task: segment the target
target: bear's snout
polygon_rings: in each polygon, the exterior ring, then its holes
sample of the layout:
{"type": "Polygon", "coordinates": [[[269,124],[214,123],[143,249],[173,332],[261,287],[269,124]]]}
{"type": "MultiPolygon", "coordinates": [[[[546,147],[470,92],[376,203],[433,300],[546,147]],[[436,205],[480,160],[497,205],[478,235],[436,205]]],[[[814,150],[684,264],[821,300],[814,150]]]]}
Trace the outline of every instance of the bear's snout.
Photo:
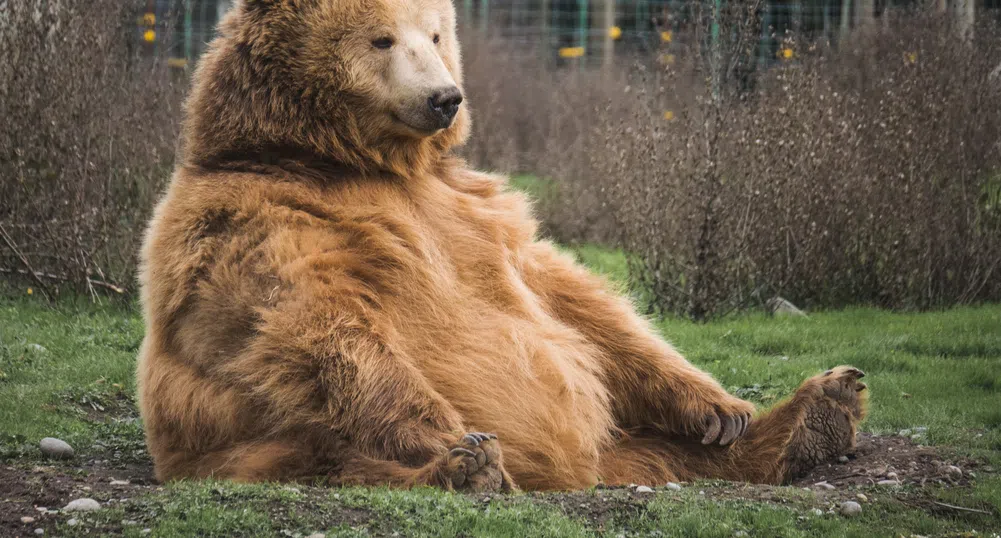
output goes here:
{"type": "Polygon", "coordinates": [[[448,128],[458,111],[459,105],[463,102],[463,97],[461,91],[457,87],[453,86],[448,88],[434,91],[428,99],[428,103],[432,116],[438,123],[439,129],[448,128]]]}

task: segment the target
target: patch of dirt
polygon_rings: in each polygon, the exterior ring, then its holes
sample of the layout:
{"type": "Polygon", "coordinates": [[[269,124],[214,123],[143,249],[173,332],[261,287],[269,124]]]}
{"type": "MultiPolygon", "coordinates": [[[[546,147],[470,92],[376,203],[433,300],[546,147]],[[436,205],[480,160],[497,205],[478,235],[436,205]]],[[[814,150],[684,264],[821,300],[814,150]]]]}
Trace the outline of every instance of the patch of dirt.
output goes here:
{"type": "Polygon", "coordinates": [[[151,464],[121,466],[110,468],[99,465],[91,465],[75,467],[66,463],[51,464],[0,466],[0,536],[34,536],[33,532],[35,528],[51,529],[57,523],[58,512],[72,500],[80,498],[91,498],[106,506],[115,504],[156,488],[151,464]],[[22,523],[22,517],[35,518],[32,523],[22,523]],[[123,484],[113,481],[128,482],[123,484]]]}
{"type": "MultiPolygon", "coordinates": [[[[982,466],[979,461],[947,455],[936,448],[918,445],[906,437],[889,436],[885,437],[859,433],[857,439],[857,449],[853,457],[849,456],[848,461],[823,464],[815,468],[805,476],[795,481],[792,485],[807,487],[824,482],[839,488],[851,486],[874,486],[889,480],[904,484],[921,486],[929,484],[960,486],[967,486],[982,466]]],[[[991,473],[992,468],[983,470],[991,473]]]]}
{"type": "MultiPolygon", "coordinates": [[[[35,465],[22,459],[0,466],[0,536],[33,536],[34,529],[43,527],[49,535],[58,523],[64,523],[70,517],[58,512],[70,501],[82,497],[93,498],[106,507],[122,506],[129,517],[133,516],[130,501],[161,488],[154,479],[151,462],[144,456],[135,458],[57,462],[35,465]],[[32,523],[22,523],[21,517],[35,518],[32,523]]],[[[996,471],[975,460],[951,456],[938,449],[917,445],[905,437],[879,437],[859,433],[857,451],[852,459],[822,465],[790,485],[812,490],[822,502],[854,497],[860,488],[882,487],[878,482],[889,480],[912,486],[939,485],[966,488],[977,473],[989,474],[996,471]],[[816,484],[828,483],[831,488],[816,484]]],[[[635,516],[645,511],[647,502],[659,496],[683,495],[665,489],[663,484],[648,484],[657,490],[656,494],[638,493],[632,488],[600,487],[594,491],[531,494],[531,498],[555,506],[568,515],[586,520],[599,530],[613,524],[614,520],[635,516]]],[[[296,503],[296,513],[310,514],[326,522],[345,523],[352,526],[372,526],[372,514],[366,511],[333,506],[326,502],[327,489],[296,486],[306,497],[296,503]]],[[[797,501],[789,488],[720,482],[698,486],[708,499],[742,499],[783,504],[797,501]]],[[[277,505],[267,508],[274,522],[280,522],[290,517],[288,507],[277,505]]],[[[496,495],[481,498],[486,502],[505,497],[496,495]]],[[[884,484],[892,493],[895,484],[884,484]]]]}

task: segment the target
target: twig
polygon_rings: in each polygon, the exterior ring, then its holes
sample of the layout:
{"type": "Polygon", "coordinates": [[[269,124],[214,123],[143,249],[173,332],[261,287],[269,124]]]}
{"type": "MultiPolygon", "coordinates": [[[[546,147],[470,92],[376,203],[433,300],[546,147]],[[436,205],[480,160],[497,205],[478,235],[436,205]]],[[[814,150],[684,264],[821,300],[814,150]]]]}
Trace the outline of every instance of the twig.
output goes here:
{"type": "Polygon", "coordinates": [[[935,501],[931,501],[936,505],[955,510],[962,511],[970,512],[988,515],[991,515],[991,512],[986,511],[982,510],[964,507],[952,505],[935,501]]]}
{"type": "MultiPolygon", "coordinates": [[[[88,278],[89,282],[92,286],[100,287],[109,290],[118,294],[123,295],[127,293],[127,289],[111,283],[103,281],[88,278]]],[[[47,279],[65,282],[73,282],[73,279],[66,276],[47,273],[36,272],[30,274],[37,279],[47,279]]],[[[0,273],[13,274],[29,275],[29,271],[14,269],[0,268],[0,273]]]]}
{"type": "Polygon", "coordinates": [[[0,236],[11,251],[15,254],[26,269],[28,274],[35,280],[38,285],[40,290],[48,302],[53,302],[53,296],[49,291],[47,286],[40,276],[35,272],[27,258],[21,253],[16,244],[6,231],[2,224],[0,224],[0,236]]]}

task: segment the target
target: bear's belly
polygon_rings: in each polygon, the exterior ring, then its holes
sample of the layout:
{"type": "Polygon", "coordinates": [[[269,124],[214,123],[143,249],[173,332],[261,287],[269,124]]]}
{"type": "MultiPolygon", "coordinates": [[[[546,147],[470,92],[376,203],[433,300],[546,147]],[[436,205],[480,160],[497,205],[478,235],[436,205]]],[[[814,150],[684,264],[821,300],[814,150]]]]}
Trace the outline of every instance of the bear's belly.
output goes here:
{"type": "Polygon", "coordinates": [[[463,417],[466,430],[498,433],[504,450],[506,466],[517,482],[529,488],[536,479],[552,485],[554,480],[568,487],[585,487],[595,484],[599,453],[609,440],[612,423],[607,392],[600,378],[598,350],[573,329],[547,316],[528,319],[479,304],[461,316],[450,317],[454,322],[435,326],[420,322],[422,335],[409,340],[425,348],[409,352],[430,383],[463,417]]]}

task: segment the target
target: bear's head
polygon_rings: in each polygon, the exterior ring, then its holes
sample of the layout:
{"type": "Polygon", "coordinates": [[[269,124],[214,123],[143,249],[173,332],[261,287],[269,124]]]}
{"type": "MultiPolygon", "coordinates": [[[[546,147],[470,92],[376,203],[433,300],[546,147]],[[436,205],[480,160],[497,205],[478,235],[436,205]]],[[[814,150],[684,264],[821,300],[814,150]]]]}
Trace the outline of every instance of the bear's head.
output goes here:
{"type": "Polygon", "coordinates": [[[462,81],[454,8],[449,0],[239,0],[220,24],[220,33],[200,62],[187,106],[182,158],[189,163],[204,166],[229,162],[286,159],[323,159],[366,173],[389,172],[406,176],[429,169],[452,147],[465,141],[469,130],[468,110],[462,102],[462,81]]]}

